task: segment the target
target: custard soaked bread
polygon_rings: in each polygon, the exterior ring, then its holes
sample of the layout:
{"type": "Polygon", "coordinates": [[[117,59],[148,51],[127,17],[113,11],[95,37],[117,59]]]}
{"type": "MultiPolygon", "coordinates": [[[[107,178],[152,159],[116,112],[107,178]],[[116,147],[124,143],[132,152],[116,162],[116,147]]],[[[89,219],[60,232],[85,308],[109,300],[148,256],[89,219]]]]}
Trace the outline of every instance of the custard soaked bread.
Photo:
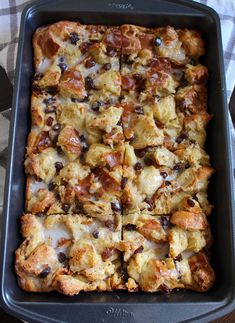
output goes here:
{"type": "Polygon", "coordinates": [[[31,109],[32,127],[27,141],[25,167],[27,177],[25,213],[21,218],[23,242],[16,252],[16,269],[21,287],[28,291],[56,291],[69,295],[77,294],[81,291],[109,291],[123,289],[130,291],[167,292],[175,288],[184,288],[207,292],[216,277],[209,263],[208,250],[212,243],[212,236],[207,218],[213,207],[208,201],[207,192],[209,180],[214,171],[204,147],[206,138],[206,126],[212,116],[207,112],[207,94],[206,83],[209,70],[198,61],[205,52],[204,43],[198,31],[185,29],[177,30],[172,27],[148,28],[126,24],[121,26],[82,25],[76,22],[63,21],[44,27],[38,28],[33,37],[35,73],[32,86],[31,109]]]}

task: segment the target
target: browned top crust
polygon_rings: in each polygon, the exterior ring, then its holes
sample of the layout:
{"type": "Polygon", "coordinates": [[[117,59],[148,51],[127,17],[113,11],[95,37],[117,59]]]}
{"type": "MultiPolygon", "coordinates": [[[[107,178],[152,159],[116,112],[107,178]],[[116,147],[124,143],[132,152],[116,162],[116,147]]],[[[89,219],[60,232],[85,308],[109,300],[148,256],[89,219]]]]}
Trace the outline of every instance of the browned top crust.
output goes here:
{"type": "Polygon", "coordinates": [[[113,222],[103,223],[97,220],[81,215],[65,215],[59,214],[46,217],[41,217],[30,214],[24,214],[21,219],[24,241],[16,252],[16,262],[15,267],[20,279],[20,284],[23,289],[30,291],[48,291],[54,288],[59,291],[71,295],[77,294],[81,290],[103,290],[121,287],[123,284],[120,271],[121,261],[118,247],[121,236],[121,221],[120,216],[113,217],[113,222]]]}
{"type": "Polygon", "coordinates": [[[186,288],[201,292],[207,291],[214,283],[215,275],[207,257],[212,237],[207,217],[214,207],[208,202],[207,191],[209,180],[214,171],[210,164],[210,159],[204,148],[206,137],[206,126],[212,117],[207,111],[207,89],[208,69],[200,63],[200,57],[205,54],[204,41],[198,31],[168,26],[149,28],[127,24],[120,26],[84,25],[77,22],[61,21],[38,29],[33,36],[35,74],[33,79],[31,105],[32,127],[27,141],[25,167],[27,176],[26,199],[26,212],[21,218],[22,243],[16,252],[16,271],[19,277],[19,284],[24,290],[38,292],[55,290],[66,295],[74,295],[82,291],[108,291],[126,288],[130,292],[141,290],[148,292],[168,292],[175,288],[186,288]]]}

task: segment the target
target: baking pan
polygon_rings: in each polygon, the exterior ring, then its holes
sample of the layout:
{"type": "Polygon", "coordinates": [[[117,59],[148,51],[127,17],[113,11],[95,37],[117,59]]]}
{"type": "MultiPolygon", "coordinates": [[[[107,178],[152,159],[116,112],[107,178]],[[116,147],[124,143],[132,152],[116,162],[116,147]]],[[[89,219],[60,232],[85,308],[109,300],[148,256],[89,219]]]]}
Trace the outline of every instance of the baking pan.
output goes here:
{"type": "Polygon", "coordinates": [[[230,150],[231,144],[228,123],[228,115],[222,51],[220,25],[218,16],[211,8],[186,0],[170,1],[156,0],[131,0],[127,2],[120,0],[100,0],[72,1],[41,0],[27,6],[22,15],[17,63],[9,144],[9,155],[5,189],[5,196],[2,229],[1,262],[1,304],[5,310],[21,319],[33,322],[164,322],[194,321],[207,322],[234,310],[235,277],[234,262],[234,212],[233,193],[232,160],[230,150]],[[30,127],[30,109],[31,81],[33,74],[33,67],[32,36],[37,27],[64,19],[73,20],[86,24],[101,24],[118,25],[129,23],[147,26],[160,26],[169,24],[177,28],[195,28],[200,30],[206,42],[206,55],[202,62],[208,66],[210,74],[208,85],[209,100],[208,105],[208,110],[214,117],[208,128],[207,150],[212,158],[212,163],[216,171],[210,186],[210,200],[215,206],[214,213],[210,216],[214,242],[212,249],[212,265],[215,269],[217,278],[215,285],[209,292],[202,294],[190,291],[172,292],[169,296],[157,293],[150,294],[141,292],[135,293],[120,292],[106,293],[82,293],[74,297],[69,297],[53,293],[47,294],[36,294],[23,292],[18,286],[16,275],[14,271],[14,252],[21,240],[19,222],[18,220],[24,209],[25,176],[23,166],[26,140],[30,127]]]}

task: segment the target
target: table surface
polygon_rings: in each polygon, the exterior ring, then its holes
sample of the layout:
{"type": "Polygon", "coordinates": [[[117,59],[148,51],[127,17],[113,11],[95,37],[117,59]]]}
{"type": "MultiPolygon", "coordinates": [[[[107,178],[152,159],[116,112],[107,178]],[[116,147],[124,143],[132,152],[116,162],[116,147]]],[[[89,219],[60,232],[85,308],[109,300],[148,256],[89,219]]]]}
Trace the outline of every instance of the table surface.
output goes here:
{"type": "MultiPolygon", "coordinates": [[[[4,72],[0,66],[0,86],[1,90],[0,99],[0,111],[7,109],[11,107],[12,89],[12,87],[7,78],[4,72]]],[[[11,316],[4,312],[4,310],[0,308],[0,322],[9,323],[17,323],[21,322],[21,321],[11,316]]],[[[231,323],[235,322],[235,311],[234,311],[228,315],[223,317],[223,318],[213,321],[213,323],[228,323],[232,322],[231,323]]],[[[230,111],[234,111],[234,114],[232,114],[233,121],[235,121],[235,91],[234,90],[232,97],[230,105],[230,111]]]]}

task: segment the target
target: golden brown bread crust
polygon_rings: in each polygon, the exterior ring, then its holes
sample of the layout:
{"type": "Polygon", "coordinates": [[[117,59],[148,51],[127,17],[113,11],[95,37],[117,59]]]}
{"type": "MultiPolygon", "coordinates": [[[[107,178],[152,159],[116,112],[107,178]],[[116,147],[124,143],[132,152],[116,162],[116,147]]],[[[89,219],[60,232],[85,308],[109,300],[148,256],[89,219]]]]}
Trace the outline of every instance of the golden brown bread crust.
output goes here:
{"type": "Polygon", "coordinates": [[[94,290],[109,290],[123,287],[123,283],[120,270],[121,262],[120,253],[118,248],[121,238],[121,219],[118,215],[108,222],[103,223],[97,220],[81,215],[67,215],[57,214],[44,217],[30,214],[24,214],[21,218],[21,227],[24,240],[20,247],[16,250],[16,271],[20,278],[20,284],[23,289],[30,291],[48,291],[54,289],[72,295],[77,294],[81,290],[89,291],[94,290]]]}
{"type": "Polygon", "coordinates": [[[208,202],[207,191],[209,180],[214,171],[210,164],[210,159],[204,148],[206,137],[206,126],[212,116],[207,113],[207,89],[208,69],[200,63],[200,56],[205,54],[204,43],[198,31],[185,29],[178,30],[170,26],[149,28],[127,24],[117,27],[82,25],[77,22],[61,21],[51,25],[38,28],[33,37],[35,74],[33,79],[31,103],[32,127],[27,141],[25,167],[27,176],[25,213],[21,218],[22,243],[16,251],[16,261],[15,265],[20,287],[27,291],[46,292],[54,290],[67,295],[74,295],[84,291],[109,291],[126,288],[130,293],[140,290],[148,292],[168,292],[175,288],[186,288],[201,292],[207,291],[214,284],[215,276],[206,255],[212,243],[212,237],[207,217],[214,207],[208,202]]]}
{"type": "MultiPolygon", "coordinates": [[[[129,277],[137,283],[141,289],[152,292],[157,291],[168,291],[175,288],[188,288],[200,291],[205,291],[210,288],[214,279],[214,274],[203,251],[211,245],[211,235],[208,228],[201,229],[188,227],[183,229],[177,225],[171,226],[171,220],[172,216],[153,216],[143,212],[141,213],[134,213],[123,216],[123,241],[120,248],[124,253],[124,260],[129,277]],[[206,281],[195,282],[196,277],[193,271],[192,261],[199,251],[201,261],[205,262],[205,273],[203,267],[201,275],[207,275],[206,281]]],[[[128,281],[126,285],[129,291],[132,289],[128,281]]],[[[201,265],[197,264],[198,268],[195,267],[195,273],[201,265]]]]}

